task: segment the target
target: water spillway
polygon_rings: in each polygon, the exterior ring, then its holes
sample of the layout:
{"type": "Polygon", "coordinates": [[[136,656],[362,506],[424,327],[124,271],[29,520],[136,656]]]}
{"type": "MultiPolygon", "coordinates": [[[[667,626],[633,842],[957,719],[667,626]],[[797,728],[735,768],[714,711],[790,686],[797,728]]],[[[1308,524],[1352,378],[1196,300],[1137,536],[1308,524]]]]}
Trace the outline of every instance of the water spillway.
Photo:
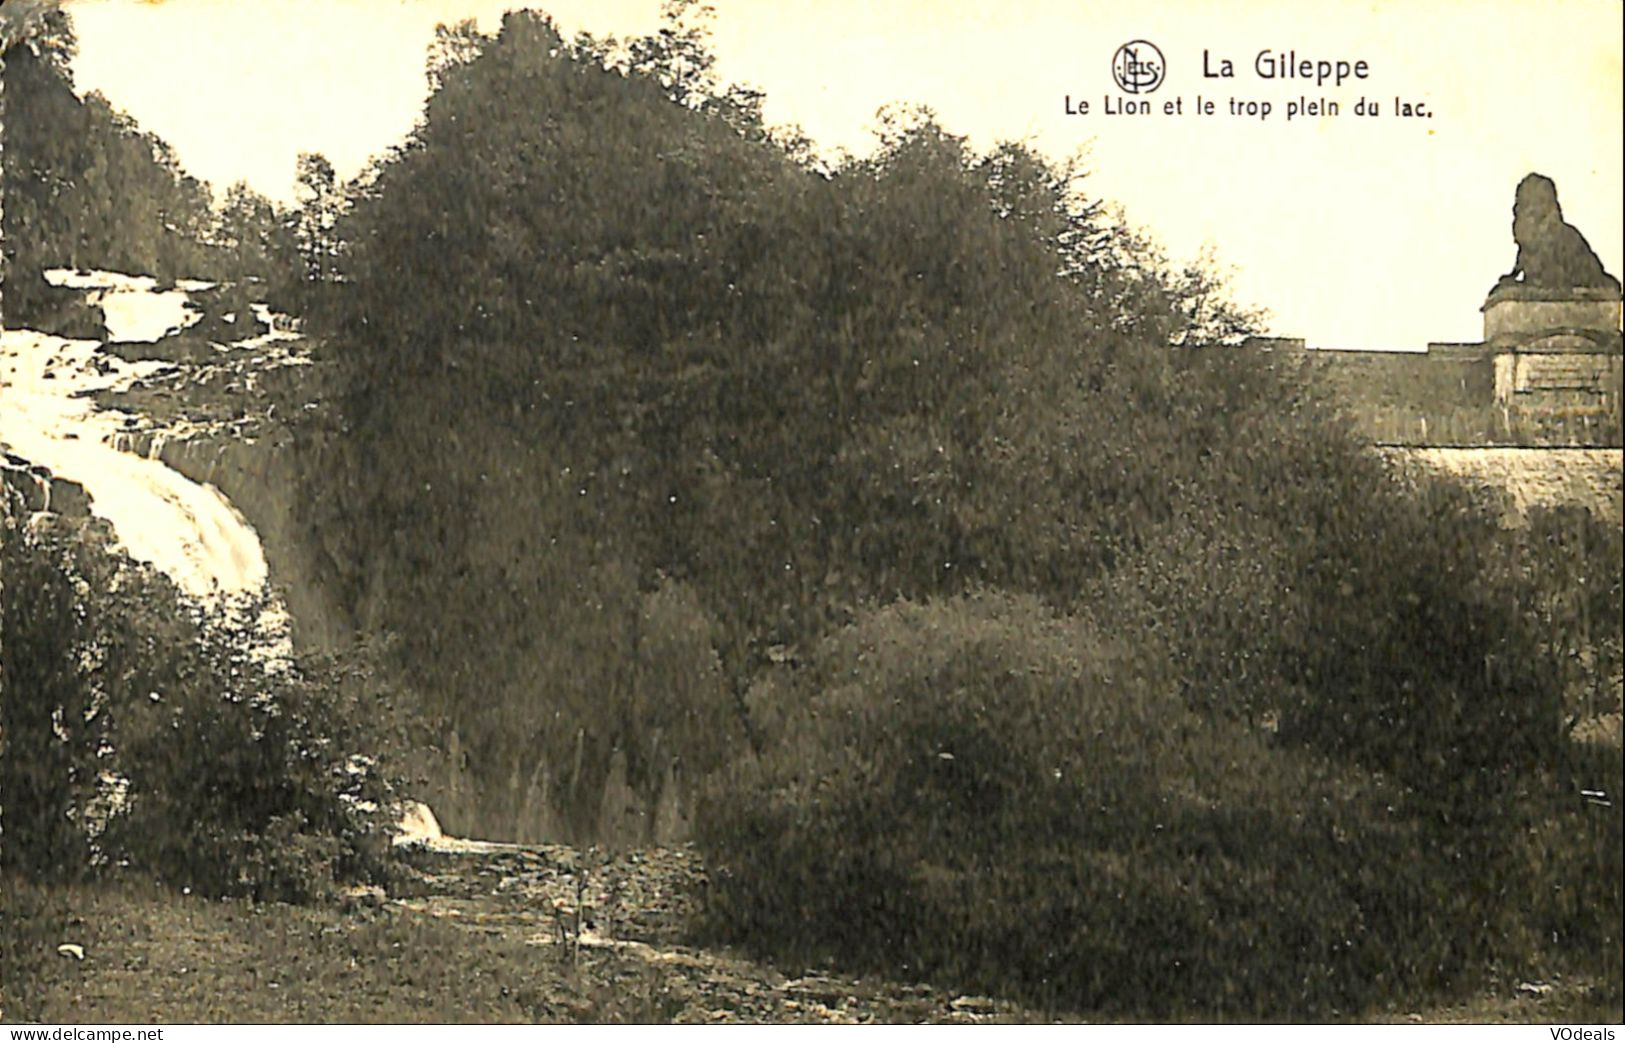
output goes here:
{"type": "MultiPolygon", "coordinates": [[[[0,447],[59,478],[80,485],[90,496],[89,512],[109,522],[121,550],[168,576],[186,596],[208,607],[230,607],[234,600],[261,592],[269,578],[266,557],[254,527],[215,486],[190,479],[156,457],[164,439],[198,434],[201,430],[181,419],[151,417],[129,409],[104,407],[98,400],[129,390],[138,383],[177,370],[177,364],[159,359],[128,360],[110,349],[112,344],[156,343],[195,324],[203,315],[187,297],[212,285],[194,281],[160,290],[152,279],[107,272],[51,272],[47,277],[59,286],[79,289],[106,315],[107,339],[74,339],[22,328],[0,332],[0,447]]],[[[277,608],[255,623],[264,638],[275,644],[287,630],[277,608]]],[[[220,344],[216,349],[225,354],[242,345],[220,344]]]]}
{"type": "Polygon", "coordinates": [[[121,414],[99,409],[90,396],[99,391],[119,389],[157,363],[122,363],[99,353],[99,342],[58,338],[28,330],[6,331],[0,339],[0,443],[14,454],[84,487],[91,497],[91,512],[110,522],[122,548],[134,559],[154,565],[190,596],[202,600],[257,590],[267,577],[265,558],[254,530],[217,489],[193,482],[158,461],[127,451],[121,414]]]}

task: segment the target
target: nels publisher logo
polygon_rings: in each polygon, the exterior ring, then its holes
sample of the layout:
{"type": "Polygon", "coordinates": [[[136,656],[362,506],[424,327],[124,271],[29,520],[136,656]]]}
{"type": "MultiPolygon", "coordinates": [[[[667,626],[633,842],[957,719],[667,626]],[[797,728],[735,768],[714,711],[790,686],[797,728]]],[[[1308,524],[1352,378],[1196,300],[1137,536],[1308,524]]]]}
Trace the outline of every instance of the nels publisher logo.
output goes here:
{"type": "Polygon", "coordinates": [[[1129,94],[1147,94],[1155,91],[1163,83],[1166,67],[1165,59],[1155,44],[1145,40],[1134,40],[1118,48],[1113,57],[1112,68],[1113,77],[1120,89],[1129,94]]]}

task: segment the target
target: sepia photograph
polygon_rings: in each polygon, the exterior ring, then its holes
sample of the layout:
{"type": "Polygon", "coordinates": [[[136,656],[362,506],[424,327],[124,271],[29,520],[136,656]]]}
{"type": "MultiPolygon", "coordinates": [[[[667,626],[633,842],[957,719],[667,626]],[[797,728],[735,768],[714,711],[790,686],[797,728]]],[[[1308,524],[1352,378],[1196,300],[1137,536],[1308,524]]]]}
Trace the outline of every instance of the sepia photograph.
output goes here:
{"type": "Polygon", "coordinates": [[[1368,1026],[1536,1026],[1544,1039],[1609,1041],[1625,1029],[1625,463],[1621,277],[1625,270],[1625,9],[1618,0],[1230,0],[0,0],[0,1016],[13,1040],[157,1040],[195,1026],[772,1026],[1368,1026]]]}

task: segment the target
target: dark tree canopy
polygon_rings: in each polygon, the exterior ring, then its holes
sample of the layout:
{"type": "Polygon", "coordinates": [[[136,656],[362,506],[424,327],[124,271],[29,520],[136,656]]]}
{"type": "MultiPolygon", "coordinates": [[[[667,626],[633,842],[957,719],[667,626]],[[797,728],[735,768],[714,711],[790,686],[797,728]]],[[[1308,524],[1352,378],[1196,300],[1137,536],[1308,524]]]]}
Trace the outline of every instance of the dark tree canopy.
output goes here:
{"type": "Polygon", "coordinates": [[[170,277],[192,274],[205,264],[201,242],[212,222],[211,199],[207,186],[185,174],[169,146],[111,107],[105,98],[94,92],[81,99],[74,91],[69,64],[76,46],[67,17],[59,13],[48,20],[46,31],[12,47],[5,55],[5,244],[9,321],[19,322],[41,290],[40,273],[51,267],[96,267],[170,277]]]}
{"type": "MultiPolygon", "coordinates": [[[[691,5],[678,5],[665,32],[641,41],[565,40],[545,16],[515,12],[490,36],[465,25],[439,34],[429,62],[435,86],[419,128],[354,185],[336,229],[337,275],[310,322],[331,344],[341,374],[345,449],[317,504],[352,605],[401,640],[402,667],[500,779],[535,759],[554,766],[627,746],[659,689],[626,658],[651,637],[644,599],[663,590],[714,648],[728,686],[742,694],[761,668],[876,606],[993,588],[1035,596],[1064,612],[1110,610],[1170,642],[1191,697],[1238,714],[1260,707],[1259,672],[1303,679],[1342,655],[1407,639],[1382,624],[1335,639],[1341,555],[1375,555],[1368,538],[1391,501],[1385,478],[1291,376],[1217,348],[1252,328],[1200,264],[1177,268],[1080,190],[1080,171],[1012,143],[978,154],[921,107],[884,110],[874,154],[831,163],[813,160],[803,139],[762,126],[758,94],[715,82],[691,5]]],[[[1399,655],[1362,675],[1374,691],[1462,662],[1399,655]]],[[[1457,631],[1498,632],[1494,613],[1457,631]]],[[[1423,600],[1438,611],[1456,595],[1441,588],[1423,600]]]]}

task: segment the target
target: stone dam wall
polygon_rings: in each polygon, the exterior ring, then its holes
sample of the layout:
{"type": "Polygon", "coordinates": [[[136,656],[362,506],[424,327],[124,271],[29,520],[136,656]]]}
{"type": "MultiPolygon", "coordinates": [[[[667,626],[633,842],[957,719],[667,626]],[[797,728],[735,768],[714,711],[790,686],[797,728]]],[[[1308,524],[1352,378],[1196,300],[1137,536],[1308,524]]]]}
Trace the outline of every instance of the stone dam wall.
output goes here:
{"type": "MultiPolygon", "coordinates": [[[[1432,345],[1427,352],[1295,350],[1313,383],[1331,392],[1363,436],[1379,445],[1553,447],[1618,447],[1625,444],[1621,406],[1622,356],[1617,354],[1489,352],[1472,345],[1432,345]]],[[[1277,342],[1262,346],[1267,351],[1283,351],[1277,342]]]]}

